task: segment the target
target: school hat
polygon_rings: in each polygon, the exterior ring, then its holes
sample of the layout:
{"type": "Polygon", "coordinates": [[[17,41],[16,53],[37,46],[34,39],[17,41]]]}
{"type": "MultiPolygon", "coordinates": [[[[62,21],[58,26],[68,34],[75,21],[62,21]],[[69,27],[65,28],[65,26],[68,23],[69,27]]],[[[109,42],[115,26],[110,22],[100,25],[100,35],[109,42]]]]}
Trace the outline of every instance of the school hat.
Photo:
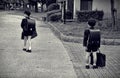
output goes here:
{"type": "Polygon", "coordinates": [[[24,15],[25,14],[29,16],[31,15],[31,12],[29,11],[24,11],[24,15]]]}
{"type": "Polygon", "coordinates": [[[88,21],[88,25],[93,26],[91,27],[95,26],[96,22],[96,20],[94,19],[89,19],[88,21]]]}

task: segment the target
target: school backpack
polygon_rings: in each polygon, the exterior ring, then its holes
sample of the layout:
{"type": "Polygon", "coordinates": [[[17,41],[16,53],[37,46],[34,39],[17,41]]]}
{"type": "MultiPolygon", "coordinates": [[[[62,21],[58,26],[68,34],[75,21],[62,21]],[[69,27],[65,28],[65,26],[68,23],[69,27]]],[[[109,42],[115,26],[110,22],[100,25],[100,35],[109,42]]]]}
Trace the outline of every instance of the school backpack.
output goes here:
{"type": "Polygon", "coordinates": [[[35,20],[33,19],[27,19],[28,28],[29,27],[34,27],[35,25],[35,20]]]}
{"type": "Polygon", "coordinates": [[[101,37],[100,30],[98,29],[91,29],[89,30],[90,32],[88,40],[88,47],[92,47],[99,48],[100,47],[100,43],[101,37]]]}
{"type": "Polygon", "coordinates": [[[25,30],[23,31],[29,31],[31,27],[32,28],[35,27],[35,20],[31,19],[25,19],[26,23],[26,24],[23,29],[25,30]]]}

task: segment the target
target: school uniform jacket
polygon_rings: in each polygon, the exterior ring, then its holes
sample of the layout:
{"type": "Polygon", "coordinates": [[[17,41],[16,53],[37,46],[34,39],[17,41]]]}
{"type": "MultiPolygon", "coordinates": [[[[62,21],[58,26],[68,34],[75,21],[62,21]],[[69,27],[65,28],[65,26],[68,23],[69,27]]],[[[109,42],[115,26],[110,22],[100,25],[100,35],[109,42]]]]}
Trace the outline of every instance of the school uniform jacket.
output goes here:
{"type": "Polygon", "coordinates": [[[23,20],[22,18],[21,27],[23,29],[21,39],[24,39],[24,36],[28,36],[28,35],[32,36],[32,38],[36,37],[37,35],[35,24],[35,22],[31,23],[28,23],[28,19],[31,19],[29,18],[24,18],[23,20]],[[27,26],[27,30],[26,32],[26,27],[24,26],[27,26]]]}

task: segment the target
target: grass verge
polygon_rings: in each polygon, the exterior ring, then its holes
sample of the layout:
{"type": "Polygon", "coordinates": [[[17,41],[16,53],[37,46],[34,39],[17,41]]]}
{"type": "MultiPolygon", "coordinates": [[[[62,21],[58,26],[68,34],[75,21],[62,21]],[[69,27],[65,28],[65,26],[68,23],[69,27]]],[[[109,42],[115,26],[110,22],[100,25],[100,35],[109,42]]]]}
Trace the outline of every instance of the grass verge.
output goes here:
{"type": "MultiPolygon", "coordinates": [[[[84,22],[85,23],[70,22],[65,23],[67,24],[63,24],[60,22],[50,22],[49,25],[50,23],[50,28],[52,28],[52,29],[60,39],[68,42],[73,42],[82,43],[84,31],[85,28],[87,28],[87,24],[84,22]]],[[[109,22],[108,19],[106,23],[106,20],[103,21],[99,22],[96,24],[96,28],[99,28],[101,31],[102,41],[101,43],[105,45],[120,45],[120,40],[119,42],[120,36],[120,31],[115,31],[114,29],[114,32],[111,28],[110,23],[107,22],[109,22]]]]}

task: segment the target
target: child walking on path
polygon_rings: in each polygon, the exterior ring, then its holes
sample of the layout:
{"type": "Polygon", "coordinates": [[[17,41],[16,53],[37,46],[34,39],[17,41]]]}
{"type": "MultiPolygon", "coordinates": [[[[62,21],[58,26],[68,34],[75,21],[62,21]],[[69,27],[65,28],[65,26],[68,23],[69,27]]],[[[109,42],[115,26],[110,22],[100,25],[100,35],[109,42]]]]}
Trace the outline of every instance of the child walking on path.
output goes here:
{"type": "Polygon", "coordinates": [[[96,61],[97,63],[97,52],[100,46],[100,37],[96,38],[94,37],[98,36],[94,34],[94,36],[91,36],[91,32],[93,31],[97,32],[94,30],[97,30],[93,27],[96,25],[96,21],[94,19],[90,19],[89,21],[88,19],[88,29],[85,29],[84,33],[83,46],[85,47],[86,53],[86,67],[85,65],[86,69],[89,69],[90,68],[91,60],[92,62],[91,57],[91,53],[93,56],[93,68],[97,68],[96,61]],[[93,37],[93,41],[92,39],[93,37]]]}
{"type": "Polygon", "coordinates": [[[21,39],[25,40],[24,41],[24,44],[23,51],[29,52],[33,51],[31,49],[31,39],[36,37],[37,35],[35,24],[35,21],[34,20],[30,18],[31,12],[29,11],[25,11],[24,14],[25,14],[25,18],[23,18],[21,24],[21,28],[23,29],[21,39]],[[28,43],[28,49],[27,46],[27,41],[28,43]]]}

